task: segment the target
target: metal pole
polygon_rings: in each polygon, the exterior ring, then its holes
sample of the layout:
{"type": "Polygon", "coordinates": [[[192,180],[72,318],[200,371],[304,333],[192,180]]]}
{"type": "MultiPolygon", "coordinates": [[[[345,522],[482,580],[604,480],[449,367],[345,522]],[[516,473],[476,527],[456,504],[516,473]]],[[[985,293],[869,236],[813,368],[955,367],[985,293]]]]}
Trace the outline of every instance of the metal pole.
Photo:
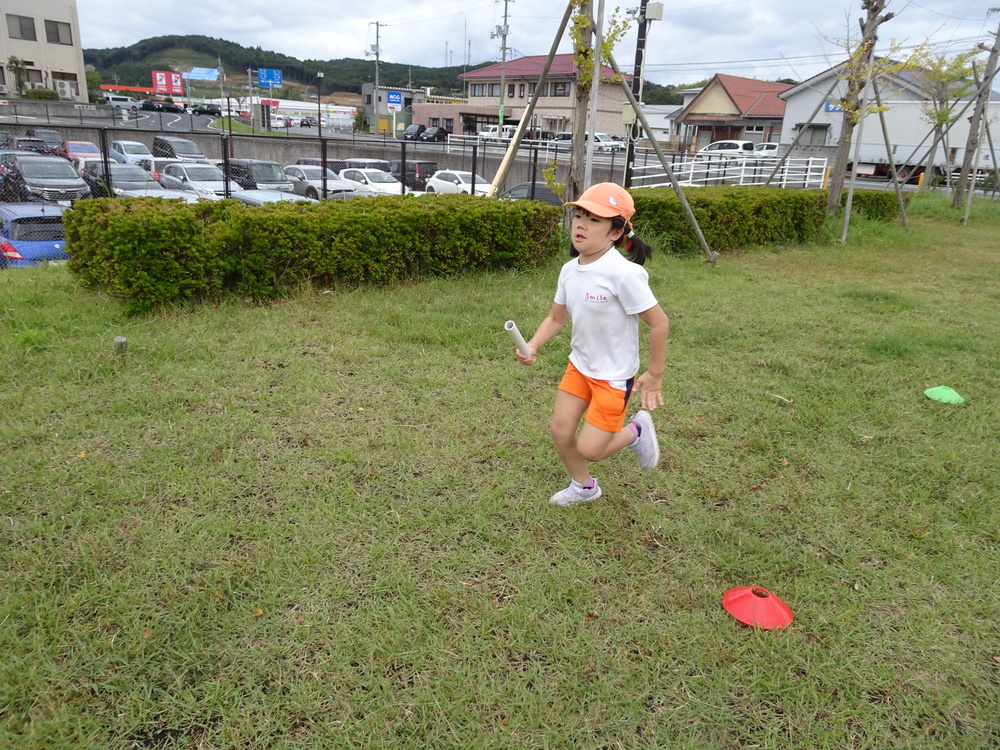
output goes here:
{"type": "MultiPolygon", "coordinates": [[[[685,212],[686,217],[706,257],[706,264],[712,267],[720,254],[710,249],[683,191],[658,141],[652,139],[650,143],[669,179],[685,212]]],[[[609,62],[613,70],[620,81],[623,89],[645,132],[651,132],[649,124],[639,106],[638,102],[624,78],[613,55],[609,55],[609,62]]]]}
{"type": "MultiPolygon", "coordinates": [[[[633,72],[632,91],[637,101],[642,102],[642,85],[646,39],[648,24],[646,20],[646,8],[648,0],[641,0],[637,18],[638,22],[636,50],[633,72]]],[[[631,186],[635,153],[635,142],[638,138],[638,119],[631,125],[626,142],[626,149],[623,185],[627,188],[631,186]]],[[[651,138],[651,133],[646,135],[651,138]]]]}
{"type": "Polygon", "coordinates": [[[587,189],[591,186],[593,171],[593,160],[596,140],[597,122],[597,102],[601,78],[602,65],[601,61],[602,29],[604,10],[604,0],[599,0],[598,7],[597,23],[594,27],[594,57],[593,76],[591,85],[587,128],[585,132],[586,146],[583,188],[587,189]]]}
{"type": "Polygon", "coordinates": [[[532,97],[507,148],[505,155],[490,187],[486,193],[486,197],[492,197],[505,177],[511,160],[516,153],[522,140],[527,124],[530,120],[539,97],[538,93],[545,84],[548,73],[574,9],[572,0],[567,5],[564,15],[553,41],[549,54],[537,81],[535,93],[532,97]]]}
{"type": "MultiPolygon", "coordinates": [[[[322,70],[317,73],[317,100],[318,122],[318,134],[321,139],[322,137],[322,91],[321,93],[323,79],[325,74],[322,70]]],[[[324,186],[325,184],[325,177],[324,179],[324,186]]]]}

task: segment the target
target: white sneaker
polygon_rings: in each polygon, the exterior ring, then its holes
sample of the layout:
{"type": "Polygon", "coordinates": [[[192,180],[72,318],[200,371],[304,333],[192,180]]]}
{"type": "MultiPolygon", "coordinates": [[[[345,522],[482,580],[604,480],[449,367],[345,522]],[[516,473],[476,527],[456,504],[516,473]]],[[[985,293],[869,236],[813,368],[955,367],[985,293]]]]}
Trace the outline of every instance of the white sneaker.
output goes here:
{"type": "Polygon", "coordinates": [[[564,507],[580,503],[588,502],[597,499],[602,495],[602,491],[595,477],[593,487],[588,489],[584,488],[583,485],[575,480],[572,480],[568,488],[556,493],[551,497],[550,502],[564,507]]]}
{"type": "Polygon", "coordinates": [[[644,470],[650,470],[656,467],[659,459],[659,447],[652,418],[646,410],[640,410],[631,421],[639,427],[641,431],[640,435],[627,447],[636,455],[640,468],[644,470]]]}

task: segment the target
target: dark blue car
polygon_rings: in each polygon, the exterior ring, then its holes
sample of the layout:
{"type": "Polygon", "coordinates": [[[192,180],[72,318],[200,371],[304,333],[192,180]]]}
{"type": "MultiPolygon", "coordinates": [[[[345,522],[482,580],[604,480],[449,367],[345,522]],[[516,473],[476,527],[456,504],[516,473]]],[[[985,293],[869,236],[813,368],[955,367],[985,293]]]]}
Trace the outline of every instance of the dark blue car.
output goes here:
{"type": "Polygon", "coordinates": [[[24,267],[65,262],[69,257],[65,249],[64,232],[62,218],[64,207],[53,203],[34,202],[30,203],[0,203],[0,269],[24,267]]]}

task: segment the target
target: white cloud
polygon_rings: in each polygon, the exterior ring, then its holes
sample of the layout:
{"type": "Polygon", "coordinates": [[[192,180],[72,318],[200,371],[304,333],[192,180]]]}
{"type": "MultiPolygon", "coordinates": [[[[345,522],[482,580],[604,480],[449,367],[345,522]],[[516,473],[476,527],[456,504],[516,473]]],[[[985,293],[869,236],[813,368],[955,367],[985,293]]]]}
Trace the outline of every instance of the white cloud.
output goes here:
{"type": "MultiPolygon", "coordinates": [[[[156,14],[122,14],[118,0],[91,0],[78,6],[84,47],[124,47],[149,37],[171,34],[199,34],[306,59],[363,58],[379,33],[382,60],[420,66],[463,65],[468,57],[474,65],[500,58],[500,40],[489,35],[502,22],[503,0],[386,0],[370,4],[322,0],[292,0],[282,3],[271,0],[200,0],[195,6],[187,0],[159,0],[156,14]]],[[[663,20],[650,23],[646,78],[662,84],[690,82],[720,72],[764,78],[805,78],[841,60],[844,55],[836,40],[857,36],[858,21],[863,15],[860,0],[767,0],[679,0],[665,4],[663,20]]],[[[991,0],[973,0],[956,9],[954,0],[924,0],[920,4],[889,0],[889,9],[899,15],[882,27],[881,44],[886,50],[893,38],[911,47],[930,38],[939,52],[958,53],[983,40],[989,45],[999,17],[988,17],[991,0]]],[[[562,0],[520,0],[508,3],[510,56],[547,54],[566,5],[562,0]]],[[[635,48],[634,30],[619,45],[614,54],[622,69],[632,70],[635,48]]],[[[564,40],[560,51],[569,51],[569,42],[564,40]]],[[[638,0],[628,0],[624,6],[638,5],[638,0]]],[[[615,4],[606,3],[609,14],[615,4]]]]}

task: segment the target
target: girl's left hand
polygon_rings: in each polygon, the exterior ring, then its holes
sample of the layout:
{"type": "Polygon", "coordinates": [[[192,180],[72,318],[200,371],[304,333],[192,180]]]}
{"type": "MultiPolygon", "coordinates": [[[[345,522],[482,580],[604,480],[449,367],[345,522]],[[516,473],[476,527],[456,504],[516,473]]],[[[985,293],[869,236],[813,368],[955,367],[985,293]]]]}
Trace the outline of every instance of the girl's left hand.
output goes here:
{"type": "Polygon", "coordinates": [[[653,376],[647,371],[640,376],[636,382],[636,387],[639,391],[641,408],[651,411],[655,410],[658,406],[662,406],[664,402],[661,391],[662,383],[662,378],[653,376]]]}

